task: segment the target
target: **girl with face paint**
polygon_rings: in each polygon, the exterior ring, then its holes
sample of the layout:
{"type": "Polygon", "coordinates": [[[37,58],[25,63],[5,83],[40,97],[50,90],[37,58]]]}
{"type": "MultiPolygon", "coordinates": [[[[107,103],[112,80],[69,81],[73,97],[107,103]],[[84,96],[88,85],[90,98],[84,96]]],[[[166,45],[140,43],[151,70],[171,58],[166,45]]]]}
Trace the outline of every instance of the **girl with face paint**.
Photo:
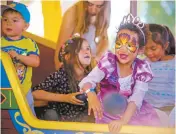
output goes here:
{"type": "Polygon", "coordinates": [[[89,115],[92,109],[97,123],[109,123],[109,127],[110,131],[116,133],[120,131],[122,125],[128,124],[133,125],[160,126],[160,122],[158,117],[152,106],[145,102],[143,99],[148,88],[148,82],[152,80],[153,76],[150,67],[149,62],[141,60],[137,58],[137,54],[140,47],[144,46],[146,38],[145,33],[145,29],[144,24],[140,22],[139,18],[133,16],[130,14],[124,17],[118,30],[116,39],[115,44],[115,54],[108,51],[101,59],[98,64],[79,84],[80,88],[86,93],[88,97],[89,109],[89,115]],[[125,111],[120,114],[112,115],[105,110],[103,102],[106,97],[106,95],[114,94],[117,93],[126,98],[128,103],[125,111]],[[97,96],[94,92],[91,92],[90,88],[94,88],[99,81],[101,87],[100,91],[97,96]],[[130,21],[129,18],[133,18],[130,21]],[[138,19],[138,22],[135,21],[138,19]]]}

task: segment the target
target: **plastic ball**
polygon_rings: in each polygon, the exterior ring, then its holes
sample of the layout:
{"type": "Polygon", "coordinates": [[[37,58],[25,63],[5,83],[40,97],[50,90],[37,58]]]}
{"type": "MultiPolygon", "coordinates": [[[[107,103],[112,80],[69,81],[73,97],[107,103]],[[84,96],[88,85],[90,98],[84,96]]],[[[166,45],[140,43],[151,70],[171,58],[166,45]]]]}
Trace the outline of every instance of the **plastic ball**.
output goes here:
{"type": "Polygon", "coordinates": [[[106,95],[105,95],[102,101],[103,102],[103,106],[105,111],[106,112],[111,115],[116,115],[124,113],[126,109],[128,104],[127,99],[127,98],[117,93],[110,93],[106,95]]]}
{"type": "Polygon", "coordinates": [[[79,94],[75,96],[76,98],[84,102],[85,104],[87,101],[87,96],[84,94],[79,94]]]}

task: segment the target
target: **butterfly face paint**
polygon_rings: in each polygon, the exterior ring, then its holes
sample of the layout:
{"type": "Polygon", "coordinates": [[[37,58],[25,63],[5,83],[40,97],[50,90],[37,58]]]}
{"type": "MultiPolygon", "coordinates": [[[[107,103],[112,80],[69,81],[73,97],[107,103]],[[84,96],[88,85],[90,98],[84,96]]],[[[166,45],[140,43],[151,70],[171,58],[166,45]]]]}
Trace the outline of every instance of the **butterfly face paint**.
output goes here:
{"type": "Polygon", "coordinates": [[[121,33],[118,37],[118,39],[116,41],[115,49],[119,49],[123,46],[125,46],[128,50],[130,52],[135,53],[138,48],[136,41],[137,40],[133,37],[131,42],[129,42],[131,37],[130,36],[129,34],[125,33],[121,33]]]}

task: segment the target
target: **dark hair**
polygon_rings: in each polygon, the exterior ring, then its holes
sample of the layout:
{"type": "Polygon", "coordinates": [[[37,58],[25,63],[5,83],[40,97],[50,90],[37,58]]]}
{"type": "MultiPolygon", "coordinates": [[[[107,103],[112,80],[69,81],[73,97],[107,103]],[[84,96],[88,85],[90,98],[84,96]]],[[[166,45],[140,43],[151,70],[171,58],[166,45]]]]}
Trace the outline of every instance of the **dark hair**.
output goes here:
{"type": "Polygon", "coordinates": [[[166,54],[175,54],[175,40],[173,35],[169,28],[167,26],[163,26],[158,24],[148,24],[149,28],[149,32],[151,32],[151,37],[154,42],[161,45],[163,48],[165,44],[168,43],[168,46],[166,50],[166,54]]]}
{"type": "Polygon", "coordinates": [[[9,8],[5,10],[1,13],[2,15],[2,16],[6,13],[8,12],[13,13],[13,12],[16,13],[20,14],[23,18],[23,16],[21,15],[22,14],[17,11],[11,8],[9,8]]]}
{"type": "Polygon", "coordinates": [[[80,37],[77,37],[67,40],[61,48],[59,52],[58,58],[60,62],[63,62],[63,66],[65,71],[66,71],[68,77],[70,89],[72,89],[72,92],[74,92],[78,91],[78,84],[76,78],[75,80],[74,72],[75,74],[74,69],[74,64],[77,64],[83,68],[84,68],[85,75],[86,74],[88,74],[92,68],[91,69],[91,65],[85,68],[83,66],[80,62],[78,56],[78,54],[81,49],[83,41],[87,41],[86,40],[80,37]],[[69,59],[66,59],[65,56],[68,55],[69,53],[69,59]]]}
{"type": "MultiPolygon", "coordinates": [[[[136,33],[137,33],[138,37],[139,44],[139,48],[143,47],[145,45],[146,41],[146,36],[147,38],[146,33],[147,31],[145,26],[142,28],[141,29],[134,24],[132,23],[127,23],[123,24],[121,23],[118,30],[117,35],[119,31],[125,29],[132,31],[136,33]],[[143,34],[144,32],[144,36],[143,34]]],[[[116,38],[118,38],[117,36],[116,38]]]]}

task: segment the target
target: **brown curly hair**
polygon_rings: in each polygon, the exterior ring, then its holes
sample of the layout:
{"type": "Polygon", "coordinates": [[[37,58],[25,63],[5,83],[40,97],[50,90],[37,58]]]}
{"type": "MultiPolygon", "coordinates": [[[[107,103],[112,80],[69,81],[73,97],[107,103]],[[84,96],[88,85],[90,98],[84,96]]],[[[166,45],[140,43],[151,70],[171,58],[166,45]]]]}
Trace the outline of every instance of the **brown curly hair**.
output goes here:
{"type": "Polygon", "coordinates": [[[85,70],[84,71],[85,75],[87,75],[92,69],[92,68],[91,64],[85,68],[83,66],[80,62],[78,56],[78,54],[81,49],[81,47],[84,41],[87,41],[83,38],[79,37],[75,37],[73,38],[72,38],[66,41],[61,48],[59,52],[58,58],[60,62],[63,62],[63,66],[68,76],[70,88],[71,88],[73,92],[75,92],[79,91],[78,88],[77,80],[76,79],[73,74],[74,74],[74,65],[76,64],[85,70]],[[67,55],[69,55],[69,59],[66,58],[67,55]]]}

